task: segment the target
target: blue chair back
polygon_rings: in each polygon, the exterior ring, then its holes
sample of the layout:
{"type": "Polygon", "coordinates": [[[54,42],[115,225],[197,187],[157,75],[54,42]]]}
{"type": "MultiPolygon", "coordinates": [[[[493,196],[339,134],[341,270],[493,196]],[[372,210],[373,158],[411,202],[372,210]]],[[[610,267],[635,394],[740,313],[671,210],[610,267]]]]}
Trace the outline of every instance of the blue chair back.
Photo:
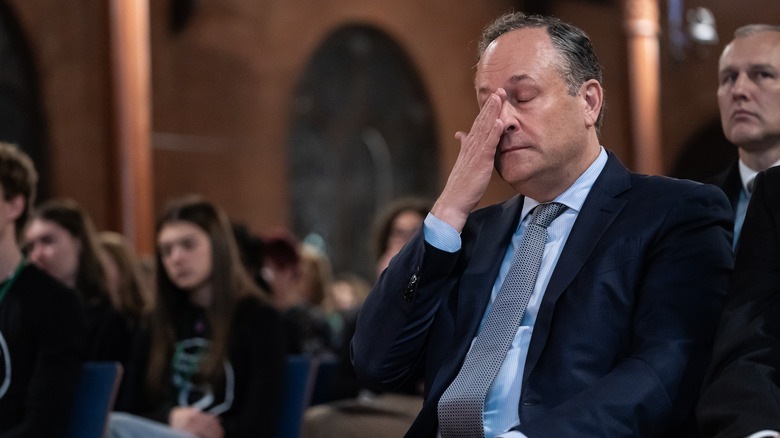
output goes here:
{"type": "Polygon", "coordinates": [[[317,368],[316,377],[313,387],[313,392],[310,404],[313,406],[326,403],[332,401],[333,397],[333,386],[338,376],[339,370],[339,361],[334,357],[322,357],[315,361],[314,365],[317,368]]]}
{"type": "Polygon", "coordinates": [[[287,366],[285,380],[285,386],[279,423],[277,427],[276,438],[296,438],[300,436],[301,423],[304,411],[310,404],[315,370],[312,365],[311,359],[301,355],[289,355],[287,359],[287,366]]]}
{"type": "Polygon", "coordinates": [[[101,438],[105,436],[108,416],[113,408],[123,370],[121,365],[117,362],[86,362],[83,366],[70,417],[70,422],[65,438],[101,438]]]}

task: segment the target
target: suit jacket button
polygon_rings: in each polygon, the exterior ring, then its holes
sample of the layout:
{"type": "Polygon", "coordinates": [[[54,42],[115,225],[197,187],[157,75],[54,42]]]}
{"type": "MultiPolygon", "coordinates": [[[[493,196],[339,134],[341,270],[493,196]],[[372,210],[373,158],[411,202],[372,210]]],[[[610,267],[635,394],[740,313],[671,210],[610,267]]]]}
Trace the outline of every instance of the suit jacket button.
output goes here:
{"type": "Polygon", "coordinates": [[[417,274],[416,273],[411,276],[407,286],[407,290],[413,290],[417,283],[419,278],[417,274]]]}
{"type": "Polygon", "coordinates": [[[420,267],[417,267],[414,272],[411,276],[404,291],[403,296],[404,300],[408,302],[412,300],[419,278],[420,267]]]}

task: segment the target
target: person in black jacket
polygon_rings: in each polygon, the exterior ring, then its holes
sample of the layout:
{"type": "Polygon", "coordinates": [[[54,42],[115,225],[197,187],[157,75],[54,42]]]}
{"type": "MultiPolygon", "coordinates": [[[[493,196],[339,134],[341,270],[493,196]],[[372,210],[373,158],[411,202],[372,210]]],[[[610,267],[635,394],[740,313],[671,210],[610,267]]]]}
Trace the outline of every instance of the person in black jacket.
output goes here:
{"type": "Polygon", "coordinates": [[[85,350],[84,309],[74,290],[69,289],[32,264],[28,264],[23,256],[18,243],[21,232],[29,215],[29,207],[35,197],[37,174],[29,157],[12,144],[0,143],[0,390],[0,438],[41,437],[54,438],[64,436],[85,350]]]}
{"type": "Polygon", "coordinates": [[[730,438],[760,438],[780,436],[780,369],[780,257],[780,167],[773,167],[757,175],[753,194],[748,209],[742,236],[736,257],[732,283],[714,347],[712,362],[697,410],[697,416],[703,437],[730,438]]]}
{"type": "Polygon", "coordinates": [[[282,391],[286,352],[281,320],[243,269],[229,223],[222,211],[212,204],[197,198],[185,198],[171,202],[157,224],[157,306],[151,315],[150,332],[139,347],[127,377],[128,398],[122,401],[122,408],[136,415],[116,413],[111,416],[110,430],[113,437],[143,437],[172,436],[210,438],[273,437],[282,391]]]}

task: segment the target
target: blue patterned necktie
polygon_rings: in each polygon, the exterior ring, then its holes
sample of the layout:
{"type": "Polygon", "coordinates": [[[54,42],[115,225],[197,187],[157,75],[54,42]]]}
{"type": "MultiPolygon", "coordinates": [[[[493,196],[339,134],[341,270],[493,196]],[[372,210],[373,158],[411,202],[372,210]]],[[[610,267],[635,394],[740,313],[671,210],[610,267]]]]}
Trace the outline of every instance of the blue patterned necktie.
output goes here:
{"type": "Polygon", "coordinates": [[[521,322],[531,295],[534,289],[547,238],[547,228],[552,221],[562,213],[566,206],[559,203],[541,204],[535,208],[530,222],[516,251],[508,272],[479,333],[467,355],[458,374],[439,400],[438,411],[440,430],[442,438],[475,438],[484,436],[483,417],[483,409],[487,392],[501,367],[521,322]]]}

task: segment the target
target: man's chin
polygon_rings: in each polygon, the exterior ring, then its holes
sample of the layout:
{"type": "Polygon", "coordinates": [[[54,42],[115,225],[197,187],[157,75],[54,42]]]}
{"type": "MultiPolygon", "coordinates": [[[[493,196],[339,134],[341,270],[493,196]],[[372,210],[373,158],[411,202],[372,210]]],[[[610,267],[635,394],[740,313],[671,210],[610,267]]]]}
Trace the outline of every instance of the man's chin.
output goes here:
{"type": "Polygon", "coordinates": [[[750,151],[759,151],[766,148],[766,144],[771,143],[763,132],[759,132],[755,130],[732,130],[731,134],[726,138],[732,143],[743,149],[750,151]]]}

